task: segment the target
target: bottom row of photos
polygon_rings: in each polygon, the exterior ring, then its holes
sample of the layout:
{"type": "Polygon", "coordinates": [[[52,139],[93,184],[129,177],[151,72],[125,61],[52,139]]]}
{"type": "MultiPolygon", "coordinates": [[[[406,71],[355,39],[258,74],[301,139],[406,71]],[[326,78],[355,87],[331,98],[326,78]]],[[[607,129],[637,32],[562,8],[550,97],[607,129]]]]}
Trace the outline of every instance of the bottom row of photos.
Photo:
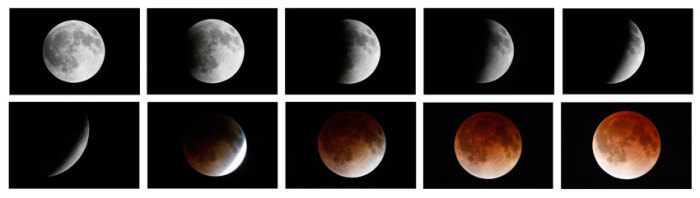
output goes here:
{"type": "MultiPolygon", "coordinates": [[[[352,103],[310,102],[285,103],[285,188],[416,188],[416,153],[423,153],[423,188],[553,188],[553,103],[425,103],[423,119],[423,151],[416,150],[416,103],[408,102],[386,103],[356,102],[352,103]]],[[[139,103],[63,102],[59,103],[11,102],[9,122],[9,188],[139,188],[139,103]]],[[[278,103],[148,103],[148,188],[278,188],[278,103]]],[[[563,103],[561,109],[561,188],[691,188],[691,103],[563,103]]]]}

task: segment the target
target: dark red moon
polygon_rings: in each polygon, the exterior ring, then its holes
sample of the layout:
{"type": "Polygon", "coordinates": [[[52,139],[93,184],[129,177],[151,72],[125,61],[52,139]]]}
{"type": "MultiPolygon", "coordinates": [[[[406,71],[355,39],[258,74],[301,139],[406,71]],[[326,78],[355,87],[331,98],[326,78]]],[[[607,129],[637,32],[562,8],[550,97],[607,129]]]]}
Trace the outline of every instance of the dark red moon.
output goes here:
{"type": "Polygon", "coordinates": [[[660,154],[660,137],[657,129],[650,119],[639,113],[631,111],[621,111],[612,114],[604,119],[599,125],[595,132],[593,139],[593,153],[598,164],[604,171],[615,178],[626,179],[632,179],[640,177],[650,171],[656,163],[660,154]]]}
{"type": "Polygon", "coordinates": [[[517,163],[521,155],[522,143],[521,137],[519,131],[514,123],[509,119],[501,114],[493,112],[480,112],[469,117],[462,123],[457,132],[454,143],[454,147],[457,158],[460,164],[467,172],[476,177],[484,179],[492,179],[500,177],[508,173],[517,163]]]}
{"type": "Polygon", "coordinates": [[[233,171],[243,162],[247,149],[247,143],[245,135],[240,125],[232,118],[226,115],[218,114],[207,114],[196,121],[191,125],[183,140],[183,148],[184,154],[191,167],[200,173],[204,175],[215,177],[227,175],[233,171]]]}
{"type": "Polygon", "coordinates": [[[320,131],[318,139],[318,150],[323,163],[333,172],[341,176],[351,178],[355,178],[363,176],[374,170],[380,163],[385,153],[386,143],[384,132],[380,124],[370,115],[361,111],[351,110],[337,113],[327,120],[320,131]]]}

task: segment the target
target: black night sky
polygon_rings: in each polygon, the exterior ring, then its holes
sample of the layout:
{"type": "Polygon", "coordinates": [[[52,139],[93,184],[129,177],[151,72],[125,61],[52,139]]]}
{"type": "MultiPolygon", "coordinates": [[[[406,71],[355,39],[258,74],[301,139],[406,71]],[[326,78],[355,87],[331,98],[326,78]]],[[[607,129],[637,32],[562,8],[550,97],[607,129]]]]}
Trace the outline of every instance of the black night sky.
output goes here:
{"type": "Polygon", "coordinates": [[[148,9],[148,94],[276,94],[277,88],[277,9],[148,9]],[[225,21],[234,27],[240,34],[243,40],[245,51],[243,62],[239,70],[229,79],[220,83],[212,84],[201,82],[191,76],[188,69],[191,58],[187,34],[190,27],[200,21],[207,19],[217,19],[225,21]]]}
{"type": "Polygon", "coordinates": [[[425,94],[552,94],[554,89],[554,14],[553,9],[426,9],[424,23],[425,45],[425,94]],[[505,74],[495,81],[483,84],[472,82],[479,68],[483,65],[488,32],[484,23],[486,19],[495,20],[506,28],[513,40],[514,52],[513,61],[505,74]]]}
{"type": "Polygon", "coordinates": [[[607,188],[611,189],[622,188],[651,189],[657,188],[686,189],[691,189],[691,103],[563,103],[562,108],[561,156],[562,162],[562,188],[588,189],[593,188],[607,188]],[[619,111],[634,111],[640,113],[652,121],[659,133],[661,142],[661,153],[654,167],[644,175],[638,178],[629,180],[617,179],[607,174],[598,164],[595,159],[592,148],[593,136],[600,122],[610,115],[619,111]]]}
{"type": "Polygon", "coordinates": [[[563,73],[564,93],[571,94],[598,93],[640,94],[692,94],[693,38],[693,32],[692,9],[563,9],[563,73]],[[626,24],[630,19],[638,26],[642,33],[645,45],[645,53],[641,65],[634,75],[625,81],[610,85],[605,83],[612,73],[612,68],[619,64],[621,55],[624,51],[629,36],[626,24]]]}
{"type": "Polygon", "coordinates": [[[9,188],[139,188],[139,103],[64,103],[10,102],[9,137],[9,188]],[[87,146],[82,154],[75,164],[64,172],[54,177],[47,177],[61,162],[76,144],[78,134],[82,133],[86,114],[89,120],[89,134],[87,146]]]}
{"type": "Polygon", "coordinates": [[[424,188],[552,188],[553,177],[552,142],[552,103],[425,103],[424,108],[424,184],[424,188]],[[454,143],[456,134],[461,124],[469,117],[477,113],[486,111],[497,112],[507,117],[518,127],[522,140],[522,150],[520,158],[514,168],[509,172],[501,177],[493,179],[481,179],[473,176],[461,167],[455,154],[454,143]]]}
{"type": "Polygon", "coordinates": [[[286,31],[286,93],[291,94],[415,94],[415,31],[415,9],[287,9],[285,25],[286,31]],[[339,83],[335,81],[336,70],[341,67],[344,56],[343,19],[353,19],[361,21],[367,25],[374,31],[378,38],[381,50],[380,60],[376,69],[367,79],[358,83],[348,85],[339,83]]]}
{"type": "Polygon", "coordinates": [[[416,173],[416,142],[415,103],[286,103],[286,119],[286,188],[416,188],[416,173]],[[370,173],[358,178],[347,178],[337,175],[327,168],[321,159],[318,149],[318,137],[322,127],[327,120],[336,113],[347,110],[360,110],[374,117],[379,123],[383,129],[386,137],[386,149],[384,157],[378,166],[370,173]]]}
{"type": "Polygon", "coordinates": [[[149,103],[148,110],[149,117],[148,152],[148,188],[277,188],[277,103],[149,103]],[[190,124],[202,116],[211,113],[216,113],[229,116],[239,123],[245,134],[247,143],[247,152],[241,165],[230,174],[219,177],[211,177],[201,174],[190,166],[183,152],[183,134],[190,124]]]}
{"type": "Polygon", "coordinates": [[[140,52],[139,9],[10,9],[10,93],[15,94],[139,94],[140,68],[139,56],[140,52]],[[66,20],[79,20],[88,23],[97,30],[103,39],[105,47],[105,59],[100,69],[91,79],[78,83],[71,83],[65,82],[53,76],[44,62],[42,51],[45,38],[53,27],[66,20]]]}

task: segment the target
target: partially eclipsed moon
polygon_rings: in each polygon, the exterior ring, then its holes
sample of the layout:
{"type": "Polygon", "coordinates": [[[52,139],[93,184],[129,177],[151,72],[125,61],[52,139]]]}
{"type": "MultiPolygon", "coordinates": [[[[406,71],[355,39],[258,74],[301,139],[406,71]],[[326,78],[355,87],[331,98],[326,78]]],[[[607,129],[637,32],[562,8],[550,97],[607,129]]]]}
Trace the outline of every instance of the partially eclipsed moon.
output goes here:
{"type": "Polygon", "coordinates": [[[454,143],[455,154],[460,164],[467,172],[476,177],[484,179],[494,179],[504,175],[514,168],[520,158],[522,146],[522,141],[519,131],[513,122],[502,114],[491,112],[483,112],[472,115],[462,123],[457,132],[454,143]]]}
{"type": "Polygon", "coordinates": [[[366,79],[375,71],[380,59],[380,53],[381,51],[379,41],[377,36],[371,28],[358,20],[347,19],[343,20],[346,45],[346,53],[344,66],[339,75],[338,82],[345,84],[352,84],[360,82],[366,79]]]}
{"type": "Polygon", "coordinates": [[[657,161],[660,154],[660,137],[656,127],[648,118],[639,113],[631,111],[619,111],[605,118],[599,125],[595,132],[593,139],[593,153],[598,164],[605,172],[614,177],[621,179],[632,179],[637,178],[645,174],[652,169],[657,161]]]}
{"type": "Polygon", "coordinates": [[[90,126],[88,118],[86,117],[84,122],[84,126],[74,147],[63,161],[48,177],[53,177],[63,173],[69,169],[79,160],[83,153],[86,148],[88,142],[90,126]]]}
{"type": "Polygon", "coordinates": [[[620,62],[616,68],[612,76],[608,82],[608,84],[615,84],[624,81],[632,76],[638,69],[640,67],[644,57],[645,49],[645,44],[643,36],[641,31],[637,25],[631,20],[627,21],[629,38],[624,52],[621,58],[620,62]]]}
{"type": "Polygon", "coordinates": [[[370,115],[361,111],[353,111],[340,112],[334,115],[325,122],[319,134],[318,141],[318,147],[319,153],[324,164],[333,172],[341,176],[351,178],[355,178],[363,176],[374,170],[380,163],[385,153],[386,143],[384,132],[379,123],[370,115]]]}
{"type": "Polygon", "coordinates": [[[216,19],[207,19],[194,24],[188,31],[191,46],[193,62],[189,70],[190,74],[196,79],[202,82],[209,83],[220,83],[232,77],[240,68],[242,64],[245,50],[242,38],[238,31],[231,25],[224,21],[216,19]]]}
{"type": "Polygon", "coordinates": [[[505,74],[512,62],[514,55],[514,46],[512,38],[506,28],[499,23],[491,19],[487,19],[488,37],[487,51],[483,68],[477,76],[476,81],[478,83],[487,83],[495,81],[505,74]]]}
{"type": "Polygon", "coordinates": [[[191,167],[200,173],[204,175],[215,177],[227,175],[235,170],[242,163],[247,151],[247,143],[245,135],[241,127],[235,120],[228,116],[220,114],[209,114],[204,116],[192,124],[187,132],[183,141],[183,146],[184,154],[191,167]]]}
{"type": "Polygon", "coordinates": [[[98,72],[102,65],[105,57],[105,48],[103,40],[101,36],[95,28],[86,22],[75,20],[69,20],[59,24],[52,28],[46,37],[43,46],[43,54],[44,62],[50,72],[57,78],[65,82],[74,83],[82,82],[91,78],[98,72]]]}

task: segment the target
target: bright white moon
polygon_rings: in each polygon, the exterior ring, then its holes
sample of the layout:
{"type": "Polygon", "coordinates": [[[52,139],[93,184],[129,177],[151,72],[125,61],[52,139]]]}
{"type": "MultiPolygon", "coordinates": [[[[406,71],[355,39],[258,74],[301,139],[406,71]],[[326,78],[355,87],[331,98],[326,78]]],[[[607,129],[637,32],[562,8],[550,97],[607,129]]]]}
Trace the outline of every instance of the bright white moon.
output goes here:
{"type": "Polygon", "coordinates": [[[95,75],[101,67],[105,57],[105,48],[103,40],[101,36],[95,28],[86,22],[75,20],[69,20],[56,25],[48,34],[45,39],[43,47],[43,55],[44,61],[49,71],[57,78],[65,82],[74,83],[82,82],[89,79],[95,75]]]}
{"type": "Polygon", "coordinates": [[[209,83],[219,83],[227,80],[237,73],[242,64],[245,52],[244,45],[242,38],[238,31],[231,25],[224,21],[216,19],[207,19],[194,24],[188,31],[189,39],[192,49],[193,62],[189,69],[190,74],[196,79],[202,82],[209,83]]]}
{"type": "Polygon", "coordinates": [[[377,36],[371,28],[362,22],[361,21],[350,19],[343,20],[347,52],[344,66],[337,81],[343,84],[354,84],[362,81],[369,77],[375,70],[380,60],[380,44],[377,36]]]}

